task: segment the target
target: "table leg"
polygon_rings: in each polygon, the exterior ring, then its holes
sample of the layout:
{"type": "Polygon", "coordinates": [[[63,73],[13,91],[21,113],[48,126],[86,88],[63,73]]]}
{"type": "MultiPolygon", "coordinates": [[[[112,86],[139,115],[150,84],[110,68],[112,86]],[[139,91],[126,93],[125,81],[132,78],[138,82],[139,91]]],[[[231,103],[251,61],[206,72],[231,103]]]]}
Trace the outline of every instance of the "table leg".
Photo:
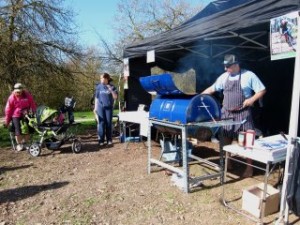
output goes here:
{"type": "Polygon", "coordinates": [[[148,162],[147,164],[148,174],[152,173],[151,172],[151,154],[152,156],[151,151],[152,151],[151,148],[151,125],[149,122],[149,127],[147,136],[148,148],[148,162]]]}
{"type": "Polygon", "coordinates": [[[270,167],[270,163],[267,163],[266,166],[265,174],[264,179],[264,184],[263,197],[261,201],[261,206],[262,206],[260,214],[260,223],[263,224],[263,220],[265,212],[266,199],[267,193],[268,178],[269,174],[270,167]]]}
{"type": "Polygon", "coordinates": [[[189,172],[187,151],[187,142],[186,127],[183,127],[182,130],[182,153],[183,171],[183,179],[184,183],[183,184],[184,192],[188,193],[189,191],[189,172]]]}
{"type": "Polygon", "coordinates": [[[223,204],[226,205],[225,194],[225,187],[224,187],[226,183],[227,179],[227,173],[228,157],[228,152],[226,152],[225,155],[225,163],[223,173],[223,179],[221,183],[222,187],[222,196],[223,204]]]}
{"type": "MultiPolygon", "coordinates": [[[[224,144],[223,129],[224,128],[220,127],[220,132],[219,130],[220,136],[219,148],[220,154],[219,152],[220,158],[220,181],[221,185],[223,184],[224,180],[224,175],[226,178],[226,173],[225,171],[224,173],[225,167],[227,172],[227,163],[225,158],[225,166],[224,163],[224,152],[223,148],[224,144]]],[[[226,154],[228,157],[227,153],[226,151],[226,154]]]]}
{"type": "Polygon", "coordinates": [[[227,175],[227,169],[228,159],[234,160],[242,163],[242,161],[229,157],[229,154],[226,150],[225,154],[225,158],[224,175],[224,181],[222,185],[222,201],[225,207],[227,207],[242,215],[243,215],[249,219],[254,221],[258,224],[263,224],[263,220],[264,218],[266,201],[267,193],[268,179],[270,171],[271,164],[270,162],[266,163],[266,167],[264,168],[259,167],[255,166],[254,167],[259,169],[263,171],[265,171],[264,180],[264,184],[263,195],[261,201],[261,209],[259,218],[255,218],[245,213],[241,210],[238,209],[234,206],[228,203],[227,199],[226,201],[225,191],[225,187],[227,175]]]}

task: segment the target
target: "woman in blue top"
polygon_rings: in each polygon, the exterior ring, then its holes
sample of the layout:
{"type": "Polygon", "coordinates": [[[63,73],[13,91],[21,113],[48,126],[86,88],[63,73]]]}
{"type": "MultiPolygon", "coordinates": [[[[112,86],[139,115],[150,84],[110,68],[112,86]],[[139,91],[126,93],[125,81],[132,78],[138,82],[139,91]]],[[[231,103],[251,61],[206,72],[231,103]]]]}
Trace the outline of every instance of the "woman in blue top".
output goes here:
{"type": "Polygon", "coordinates": [[[108,73],[103,73],[105,74],[100,75],[100,83],[97,85],[95,93],[95,100],[94,113],[95,113],[98,125],[97,127],[99,142],[99,144],[101,147],[105,145],[104,142],[106,137],[107,144],[111,146],[112,144],[112,122],[113,112],[114,100],[118,98],[118,93],[115,87],[109,82],[113,81],[108,73]]]}
{"type": "MultiPolygon", "coordinates": [[[[224,97],[222,107],[222,118],[232,118],[237,121],[241,121],[246,120],[244,124],[240,125],[223,127],[224,133],[224,145],[231,144],[232,140],[237,138],[237,134],[241,131],[245,131],[249,129],[254,130],[254,125],[252,116],[251,107],[257,101],[263,97],[266,92],[266,88],[257,76],[253,72],[240,68],[239,61],[235,55],[229,54],[231,55],[225,55],[224,60],[225,72],[218,78],[214,84],[201,93],[206,94],[212,94],[215,92],[223,92],[224,97]]],[[[252,161],[249,159],[247,159],[248,165],[242,177],[249,177],[253,175],[252,161]]]]}

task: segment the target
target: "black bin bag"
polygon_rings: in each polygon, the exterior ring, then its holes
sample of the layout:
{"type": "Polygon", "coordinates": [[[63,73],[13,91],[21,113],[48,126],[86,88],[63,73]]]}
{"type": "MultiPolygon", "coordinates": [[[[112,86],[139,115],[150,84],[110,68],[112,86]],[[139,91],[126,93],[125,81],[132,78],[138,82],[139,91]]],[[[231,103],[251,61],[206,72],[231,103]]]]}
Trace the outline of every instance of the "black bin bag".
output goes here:
{"type": "Polygon", "coordinates": [[[287,181],[287,203],[289,207],[289,208],[295,215],[300,216],[300,154],[299,143],[296,141],[294,150],[291,155],[290,160],[289,167],[289,173],[287,181]]]}

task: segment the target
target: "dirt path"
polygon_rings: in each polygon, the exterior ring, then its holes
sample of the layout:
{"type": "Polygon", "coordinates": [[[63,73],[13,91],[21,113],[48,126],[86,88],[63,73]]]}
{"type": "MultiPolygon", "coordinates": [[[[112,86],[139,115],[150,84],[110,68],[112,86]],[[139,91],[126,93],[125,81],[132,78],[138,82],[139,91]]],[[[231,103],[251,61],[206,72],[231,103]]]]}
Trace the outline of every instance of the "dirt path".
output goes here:
{"type": "MultiPolygon", "coordinates": [[[[147,174],[147,150],[143,143],[129,143],[129,150],[124,150],[124,145],[116,141],[113,148],[99,150],[96,141],[90,133],[82,137],[85,151],[79,154],[73,154],[67,145],[62,147],[60,151],[43,150],[42,155],[36,158],[31,157],[27,152],[21,152],[15,153],[8,148],[0,150],[0,225],[9,225],[74,224],[120,225],[161,224],[172,225],[227,224],[237,224],[250,225],[255,223],[225,208],[220,202],[221,190],[218,179],[205,182],[203,186],[193,193],[185,194],[177,187],[172,185],[171,177],[165,175],[163,171],[147,174]]],[[[232,183],[227,189],[229,196],[234,197],[241,194],[241,189],[251,183],[258,183],[259,174],[255,179],[245,179],[239,182],[232,183]]],[[[193,165],[190,172],[194,174],[205,170],[197,165],[193,165]]],[[[154,152],[159,153],[160,147],[154,142],[154,152]]],[[[205,148],[201,153],[213,152],[213,150],[205,148]]],[[[273,215],[269,220],[275,219],[273,215]]]]}

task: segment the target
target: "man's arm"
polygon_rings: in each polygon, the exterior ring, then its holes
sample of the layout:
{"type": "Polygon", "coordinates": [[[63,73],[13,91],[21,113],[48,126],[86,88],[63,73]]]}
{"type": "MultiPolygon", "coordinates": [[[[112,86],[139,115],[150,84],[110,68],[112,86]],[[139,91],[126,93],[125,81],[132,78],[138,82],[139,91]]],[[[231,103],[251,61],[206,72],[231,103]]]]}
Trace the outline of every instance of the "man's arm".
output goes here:
{"type": "Polygon", "coordinates": [[[201,94],[213,94],[215,91],[213,86],[211,86],[209,87],[202,92],[201,94]]]}
{"type": "Polygon", "coordinates": [[[251,106],[266,93],[266,89],[265,89],[261,91],[256,93],[251,97],[247,99],[243,102],[243,108],[250,106],[251,106]]]}

